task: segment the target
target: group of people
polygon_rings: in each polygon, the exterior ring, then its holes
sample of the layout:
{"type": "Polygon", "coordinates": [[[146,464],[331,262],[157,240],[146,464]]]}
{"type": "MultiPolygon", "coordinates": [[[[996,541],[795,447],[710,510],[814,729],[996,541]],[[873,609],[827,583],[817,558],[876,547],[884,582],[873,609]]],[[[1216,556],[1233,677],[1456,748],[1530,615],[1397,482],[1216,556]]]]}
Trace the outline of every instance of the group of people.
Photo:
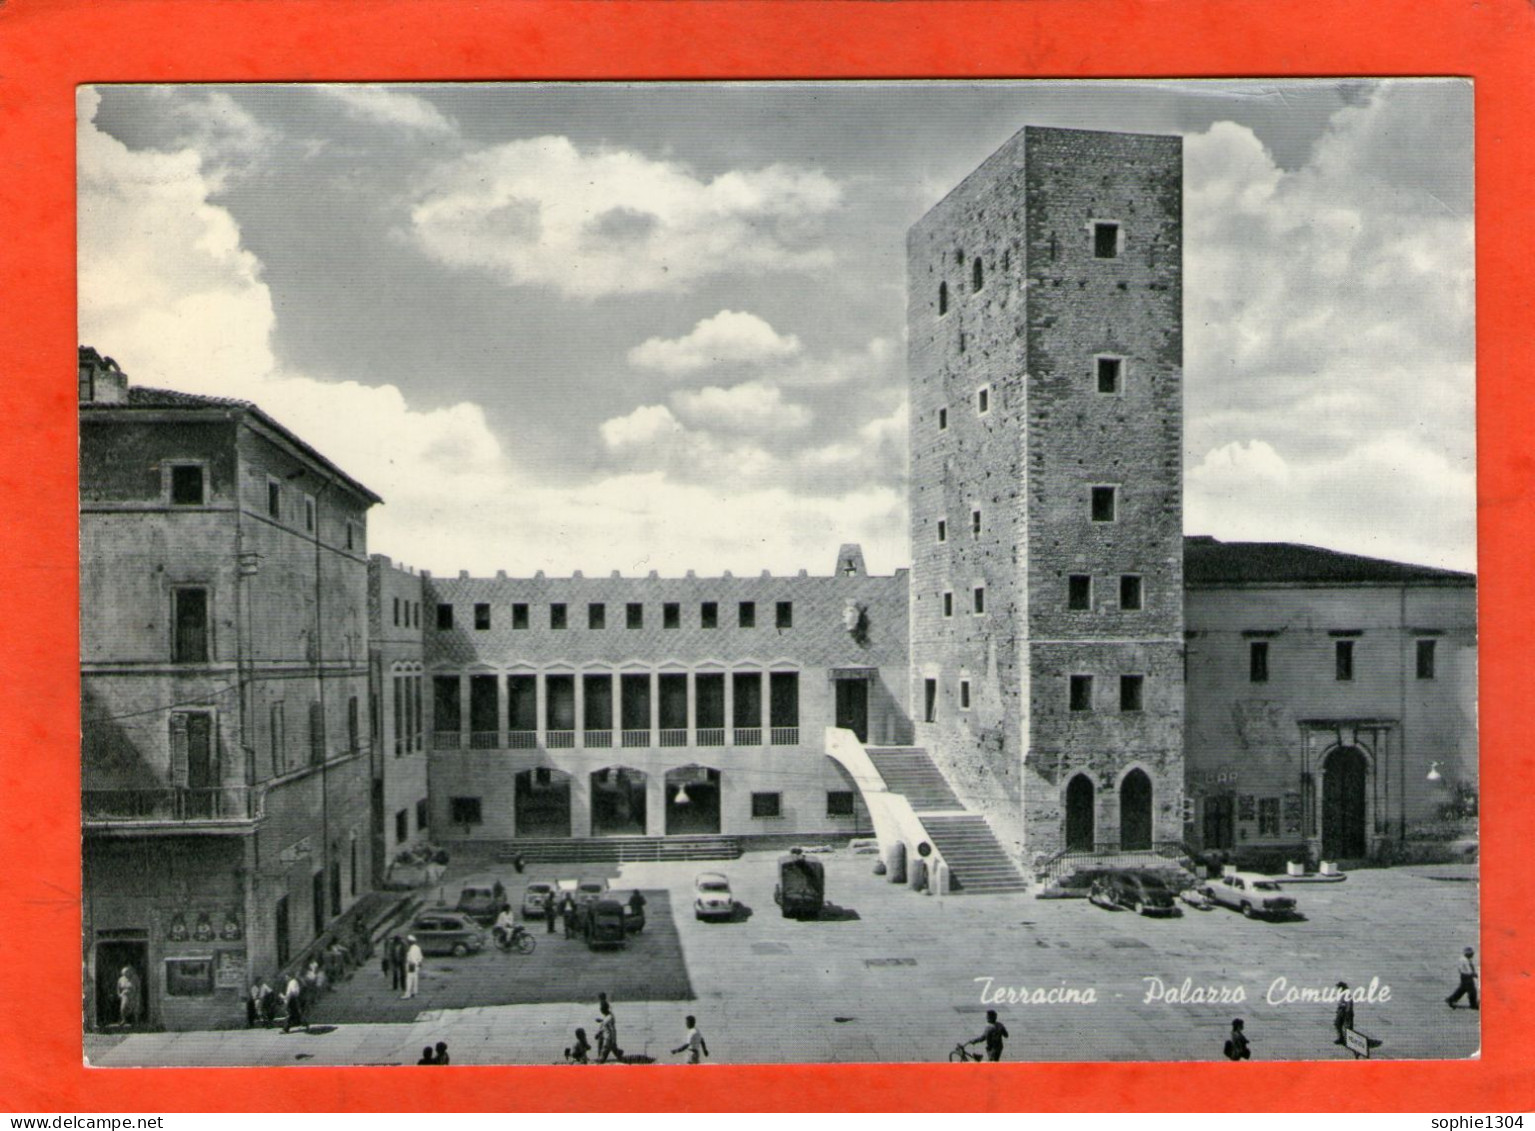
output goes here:
{"type": "Polygon", "coordinates": [[[447,1043],[443,1041],[438,1041],[435,1046],[423,1046],[421,1059],[416,1063],[420,1065],[430,1065],[445,1066],[451,1064],[447,1043]]]}
{"type": "Polygon", "coordinates": [[[417,997],[419,990],[420,973],[425,957],[415,935],[394,933],[386,940],[382,948],[381,966],[384,976],[390,979],[392,990],[401,991],[401,1000],[417,997]]]}
{"type": "MultiPolygon", "coordinates": [[[[598,1003],[598,1014],[595,1020],[596,1032],[595,1063],[607,1063],[610,1058],[619,1063],[623,1063],[624,1055],[618,1041],[616,1017],[606,992],[600,992],[598,1003]]],[[[683,1044],[671,1050],[673,1055],[688,1052],[688,1063],[696,1064],[709,1055],[707,1045],[693,1015],[687,1015],[686,1020],[686,1036],[683,1044]]],[[[593,1048],[583,1026],[574,1030],[574,1044],[563,1051],[567,1063],[580,1064],[592,1063],[593,1048]]]]}

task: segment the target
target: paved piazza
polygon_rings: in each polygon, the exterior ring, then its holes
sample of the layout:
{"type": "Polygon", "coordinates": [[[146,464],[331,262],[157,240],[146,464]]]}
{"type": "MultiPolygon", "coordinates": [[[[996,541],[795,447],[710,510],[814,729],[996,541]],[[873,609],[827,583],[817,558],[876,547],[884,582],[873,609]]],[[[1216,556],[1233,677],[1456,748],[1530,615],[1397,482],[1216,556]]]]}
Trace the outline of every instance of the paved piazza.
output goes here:
{"type": "MultiPolygon", "coordinates": [[[[827,898],[841,910],[828,921],[784,920],[772,900],[776,853],[749,853],[737,861],[623,866],[620,886],[671,891],[671,914],[694,1000],[679,1000],[668,977],[668,1000],[643,1000],[620,989],[644,985],[652,943],[589,962],[578,943],[540,937],[536,965],[496,951],[460,960],[428,958],[414,1016],[383,991],[376,961],[319,1003],[313,1033],[248,1030],[86,1036],[86,1054],[94,1065],[412,1064],[423,1045],[447,1040],[455,1064],[556,1063],[577,1025],[594,1035],[595,985],[610,968],[620,1045],[631,1063],[680,1061],[667,1051],[682,1042],[685,1014],[697,1014],[715,1063],[942,1061],[957,1041],[979,1035],[984,1024],[986,986],[1011,1034],[1005,1060],[1218,1060],[1232,1017],[1243,1016],[1256,1060],[1350,1058],[1333,1040],[1331,1004],[1269,1002],[1287,986],[1326,989],[1341,979],[1358,988],[1376,983],[1375,1000],[1356,1005],[1356,1028],[1381,1041],[1373,1056],[1393,1059],[1470,1057],[1479,1048],[1478,1013],[1446,1008],[1460,948],[1478,943],[1475,869],[1450,865],[1359,871],[1343,883],[1291,885],[1305,920],[1267,923],[1219,909],[1162,921],[1102,910],[1082,900],[1038,900],[1030,894],[932,897],[915,894],[872,875],[873,857],[840,849],[827,857],[827,898]],[[731,923],[697,922],[691,913],[691,882],[696,871],[724,870],[750,913],[731,923]],[[1076,991],[1070,1003],[1007,1004],[1007,991],[1076,991]],[[1245,1001],[1146,1000],[1156,984],[1167,999],[1213,992],[1245,1001]],[[517,984],[538,983],[518,1005],[517,984]]],[[[664,900],[652,900],[651,915],[664,914],[664,900]]],[[[480,870],[467,861],[453,875],[480,870]]],[[[591,868],[556,869],[572,876],[591,868]]]]}

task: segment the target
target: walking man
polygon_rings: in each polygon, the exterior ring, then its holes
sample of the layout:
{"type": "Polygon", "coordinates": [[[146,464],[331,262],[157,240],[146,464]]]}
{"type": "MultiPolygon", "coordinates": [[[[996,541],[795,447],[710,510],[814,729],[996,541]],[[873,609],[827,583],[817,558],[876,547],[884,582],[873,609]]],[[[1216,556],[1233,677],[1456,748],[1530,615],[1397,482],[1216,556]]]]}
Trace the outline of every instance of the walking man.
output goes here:
{"type": "Polygon", "coordinates": [[[709,1055],[706,1043],[698,1027],[694,1016],[686,1016],[687,1033],[684,1043],[670,1051],[675,1055],[687,1050],[689,1055],[688,1064],[697,1064],[701,1062],[701,1058],[709,1055]]]}
{"type": "Polygon", "coordinates": [[[982,1035],[965,1043],[969,1045],[985,1043],[987,1061],[994,1062],[1000,1061],[1005,1041],[1009,1036],[1008,1029],[999,1021],[996,1010],[987,1010],[987,1025],[982,1035]]]}
{"type": "Polygon", "coordinates": [[[622,1060],[622,1050],[617,1046],[616,1017],[605,999],[600,1005],[600,1012],[596,1021],[598,1026],[596,1035],[598,1063],[605,1063],[610,1055],[617,1060],[622,1060]]]}
{"type": "Polygon", "coordinates": [[[403,991],[405,987],[405,958],[408,947],[404,939],[400,935],[396,934],[391,937],[388,947],[391,958],[391,989],[398,991],[403,991]]]}
{"type": "Polygon", "coordinates": [[[288,1033],[293,1026],[301,1026],[308,1032],[308,1026],[304,1008],[304,990],[296,972],[289,976],[284,995],[285,1007],[285,1014],[283,1032],[288,1033]]]}
{"type": "Polygon", "coordinates": [[[1251,1059],[1250,1043],[1244,1032],[1244,1023],[1241,1018],[1233,1019],[1231,1031],[1224,1045],[1224,1056],[1233,1061],[1237,1061],[1251,1059]]]}
{"type": "Polygon", "coordinates": [[[577,908],[573,898],[568,892],[561,903],[561,913],[564,930],[564,938],[570,939],[576,936],[577,914],[577,908]]]}
{"type": "Polygon", "coordinates": [[[546,933],[551,934],[555,932],[556,912],[556,903],[554,894],[552,890],[545,895],[544,902],[544,912],[546,920],[546,933]]]}
{"type": "Polygon", "coordinates": [[[414,935],[409,935],[406,940],[407,948],[404,964],[405,968],[405,991],[402,996],[402,1000],[413,998],[418,995],[420,971],[423,960],[423,953],[414,935]]]}
{"type": "Polygon", "coordinates": [[[1473,1010],[1479,1010],[1479,1000],[1477,986],[1478,975],[1474,962],[1474,948],[1465,947],[1458,966],[1459,985],[1452,995],[1446,998],[1446,1002],[1452,1009],[1457,1007],[1457,1003],[1462,996],[1469,997],[1469,1007],[1473,1010]]]}
{"type": "Polygon", "coordinates": [[[1336,1036],[1334,1043],[1338,1045],[1346,1045],[1345,1032],[1354,1028],[1354,1004],[1347,983],[1339,981],[1337,988],[1341,993],[1337,1005],[1334,1018],[1334,1025],[1336,1036]]]}

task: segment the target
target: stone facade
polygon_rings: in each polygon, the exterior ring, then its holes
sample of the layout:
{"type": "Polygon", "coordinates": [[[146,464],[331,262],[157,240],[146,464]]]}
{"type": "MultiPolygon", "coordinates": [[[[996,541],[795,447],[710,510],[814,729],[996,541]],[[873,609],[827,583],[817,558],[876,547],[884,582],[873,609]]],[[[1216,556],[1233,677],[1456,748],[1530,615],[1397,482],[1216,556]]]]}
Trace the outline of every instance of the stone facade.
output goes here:
{"type": "Polygon", "coordinates": [[[1080,774],[1089,790],[1073,832],[1082,847],[1174,841],[1181,835],[1182,759],[1181,618],[1181,139],[1027,127],[1013,138],[914,226],[908,240],[908,315],[911,393],[912,700],[918,743],[928,747],[964,801],[987,816],[1022,860],[1066,848],[1068,784],[1080,774]],[[1072,709],[1072,678],[1091,677],[1091,691],[1072,709]],[[1128,796],[1134,814],[1122,821],[1121,805],[1128,796]]]}
{"type": "Polygon", "coordinates": [[[423,583],[420,575],[394,564],[385,555],[374,554],[369,562],[369,641],[370,727],[373,737],[375,786],[377,803],[374,826],[376,881],[383,882],[389,863],[402,851],[426,839],[430,833],[425,712],[429,702],[423,655],[423,583]]]}

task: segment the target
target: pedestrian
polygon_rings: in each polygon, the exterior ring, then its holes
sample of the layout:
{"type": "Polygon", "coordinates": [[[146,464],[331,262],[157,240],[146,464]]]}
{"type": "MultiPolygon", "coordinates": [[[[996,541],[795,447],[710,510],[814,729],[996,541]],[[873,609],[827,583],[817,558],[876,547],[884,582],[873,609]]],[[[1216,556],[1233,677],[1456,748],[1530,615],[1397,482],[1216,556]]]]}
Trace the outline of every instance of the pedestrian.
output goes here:
{"type": "Polygon", "coordinates": [[[635,916],[642,916],[647,901],[641,892],[635,888],[628,902],[631,909],[631,913],[635,916]]]}
{"type": "Polygon", "coordinates": [[[1346,1045],[1345,1033],[1354,1028],[1354,1003],[1347,983],[1340,981],[1336,987],[1340,992],[1333,1023],[1336,1035],[1335,1044],[1346,1045]]]}
{"type": "Polygon", "coordinates": [[[450,1058],[447,1043],[440,1041],[435,1046],[436,1055],[434,1063],[438,1065],[450,1065],[450,1058]]]}
{"type": "Polygon", "coordinates": [[[993,1062],[1000,1061],[1005,1041],[1009,1036],[1008,1029],[999,1021],[996,1010],[987,1010],[987,1026],[980,1036],[967,1042],[966,1046],[984,1043],[986,1050],[986,1060],[993,1062]]]}
{"type": "MultiPolygon", "coordinates": [[[[281,996],[269,981],[263,978],[261,982],[262,998],[261,1004],[263,1019],[263,1027],[270,1027],[277,1019],[281,1005],[281,996]]],[[[281,982],[280,978],[276,981],[281,982]]]]}
{"type": "Polygon", "coordinates": [[[544,902],[544,912],[546,920],[547,933],[551,934],[555,932],[556,910],[556,903],[554,894],[552,890],[545,895],[544,902]]]}
{"type": "Polygon", "coordinates": [[[430,1046],[424,1046],[422,1050],[422,1057],[418,1060],[417,1065],[434,1065],[436,1061],[433,1048],[430,1046]]]}
{"type": "Polygon", "coordinates": [[[301,1026],[308,1032],[307,1017],[305,1011],[304,988],[296,972],[289,976],[284,995],[285,1013],[283,1032],[288,1033],[292,1027],[301,1026]]]}
{"type": "Polygon", "coordinates": [[[404,990],[402,1000],[416,997],[419,990],[420,969],[423,961],[423,953],[414,935],[406,937],[407,948],[404,961],[405,975],[404,990]]]}
{"type": "Polygon", "coordinates": [[[391,937],[389,945],[391,952],[392,989],[396,991],[403,991],[405,987],[406,977],[405,969],[408,946],[404,938],[397,933],[391,937]]]}
{"type": "Polygon", "coordinates": [[[589,1063],[588,1055],[591,1047],[588,1041],[585,1029],[578,1027],[574,1031],[575,1039],[574,1045],[565,1049],[565,1056],[567,1061],[579,1064],[585,1064],[589,1063]]]}
{"type": "Polygon", "coordinates": [[[138,1020],[140,995],[140,984],[137,973],[132,966],[124,965],[121,970],[117,985],[119,1023],[125,1027],[135,1025],[138,1020]]]}
{"type": "Polygon", "coordinates": [[[265,995],[265,987],[262,979],[258,976],[250,985],[246,1001],[247,1021],[247,1028],[255,1028],[258,1022],[265,1023],[263,1004],[265,995]]]}
{"type": "Polygon", "coordinates": [[[519,853],[514,856],[513,863],[514,869],[517,874],[523,874],[525,866],[525,860],[523,854],[519,853]]]}
{"type": "Polygon", "coordinates": [[[617,1043],[616,1017],[604,996],[599,1007],[599,1014],[596,1020],[598,1026],[596,1038],[597,1055],[597,1063],[605,1063],[610,1056],[617,1060],[622,1060],[623,1054],[617,1043]]]}
{"type": "Polygon", "coordinates": [[[688,1064],[700,1064],[701,1058],[709,1055],[706,1043],[698,1027],[694,1016],[688,1015],[686,1019],[687,1033],[683,1044],[671,1050],[674,1055],[686,1051],[689,1055],[688,1064]]]}
{"type": "Polygon", "coordinates": [[[564,927],[564,938],[569,939],[574,937],[576,933],[577,910],[575,902],[571,895],[567,893],[561,903],[561,911],[564,927]]]}
{"type": "Polygon", "coordinates": [[[1224,1054],[1230,1060],[1235,1061],[1251,1059],[1250,1043],[1244,1032],[1244,1023],[1241,1018],[1233,1019],[1231,1031],[1224,1045],[1224,1054]]]}
{"type": "Polygon", "coordinates": [[[1452,1008],[1457,1008],[1457,1003],[1462,996],[1469,997],[1469,1007],[1473,1010],[1479,1010],[1479,999],[1477,985],[1478,975],[1474,962],[1474,948],[1465,947],[1458,965],[1459,984],[1455,992],[1444,1000],[1452,1008]]]}

